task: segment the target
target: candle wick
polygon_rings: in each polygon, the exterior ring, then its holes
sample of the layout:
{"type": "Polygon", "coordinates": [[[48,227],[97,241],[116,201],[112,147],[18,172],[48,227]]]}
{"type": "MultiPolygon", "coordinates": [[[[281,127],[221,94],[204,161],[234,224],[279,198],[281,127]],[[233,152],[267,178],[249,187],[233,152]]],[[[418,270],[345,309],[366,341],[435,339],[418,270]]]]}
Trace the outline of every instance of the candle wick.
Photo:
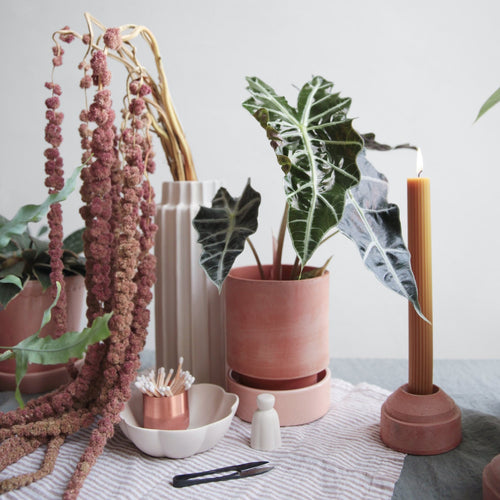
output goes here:
{"type": "Polygon", "coordinates": [[[416,150],[417,156],[416,161],[417,177],[420,178],[423,172],[423,158],[422,154],[421,149],[417,147],[416,150]]]}

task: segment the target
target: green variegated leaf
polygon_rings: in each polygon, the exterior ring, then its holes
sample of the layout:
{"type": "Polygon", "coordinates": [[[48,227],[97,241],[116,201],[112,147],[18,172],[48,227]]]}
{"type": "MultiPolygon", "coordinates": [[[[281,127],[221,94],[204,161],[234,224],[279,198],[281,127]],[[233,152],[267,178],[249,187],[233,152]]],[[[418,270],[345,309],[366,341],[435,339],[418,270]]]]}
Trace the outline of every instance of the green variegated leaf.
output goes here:
{"type": "Polygon", "coordinates": [[[277,96],[274,90],[258,78],[247,78],[251,97],[242,104],[263,126],[285,174],[285,191],[290,208],[288,226],[293,245],[303,268],[327,232],[341,220],[344,208],[346,191],[358,183],[360,176],[355,157],[362,148],[362,139],[352,127],[352,121],[346,117],[352,100],[348,98],[341,98],[338,93],[332,93],[333,83],[316,76],[299,91],[297,109],[292,108],[283,97],[277,96]]]}
{"type": "Polygon", "coordinates": [[[63,248],[68,250],[76,254],[79,254],[83,252],[83,238],[82,238],[85,228],[82,228],[75,231],[66,237],[63,241],[63,248]]]}
{"type": "Polygon", "coordinates": [[[49,195],[41,205],[26,205],[20,208],[12,219],[0,225],[0,249],[7,246],[12,238],[24,234],[29,222],[39,222],[48,212],[51,204],[63,201],[72,193],[75,188],[79,175],[84,165],[77,167],[60,192],[49,195]]]}
{"type": "Polygon", "coordinates": [[[198,241],[202,247],[202,253],[199,262],[210,279],[218,288],[220,293],[223,282],[230,270],[237,256],[243,251],[246,239],[256,231],[258,225],[257,220],[261,198],[259,193],[252,189],[249,180],[240,198],[232,198],[225,188],[220,188],[213,199],[211,208],[201,207],[193,221],[193,225],[199,236],[198,241]]]}
{"type": "Polygon", "coordinates": [[[357,163],[362,175],[360,183],[348,191],[347,200],[344,215],[338,226],[339,230],[356,243],[365,264],[385,286],[401,295],[410,301],[419,315],[423,317],[418,302],[417,287],[410,263],[410,255],[403,241],[398,206],[387,202],[388,184],[387,179],[373,167],[363,153],[358,156],[357,163]]]}

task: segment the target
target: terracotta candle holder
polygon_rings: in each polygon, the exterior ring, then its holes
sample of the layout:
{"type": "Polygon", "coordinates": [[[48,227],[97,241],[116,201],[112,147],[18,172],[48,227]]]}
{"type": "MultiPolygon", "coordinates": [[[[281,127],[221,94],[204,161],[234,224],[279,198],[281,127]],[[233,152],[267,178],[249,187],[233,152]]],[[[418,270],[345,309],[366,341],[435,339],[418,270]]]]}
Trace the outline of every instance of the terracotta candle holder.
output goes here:
{"type": "Polygon", "coordinates": [[[462,438],[460,410],[448,395],[433,383],[432,269],[431,248],[430,195],[430,182],[428,178],[421,178],[421,155],[419,155],[419,177],[408,179],[408,246],[411,256],[411,263],[418,289],[421,310],[427,321],[419,316],[411,304],[409,308],[409,382],[397,390],[386,400],[381,410],[380,436],[383,442],[392,449],[414,455],[434,455],[446,452],[458,446],[462,438]]]}
{"type": "Polygon", "coordinates": [[[143,424],[144,428],[167,430],[184,430],[188,428],[189,424],[189,408],[187,390],[172,397],[156,397],[143,394],[143,424]]]}
{"type": "Polygon", "coordinates": [[[483,500],[500,500],[500,455],[498,455],[483,469],[483,500]]]}
{"type": "Polygon", "coordinates": [[[452,399],[438,387],[434,385],[432,394],[421,395],[408,392],[408,383],[395,391],[382,406],[380,435],[383,442],[394,450],[414,455],[435,455],[449,451],[455,448],[462,441],[461,420],[461,412],[452,399]]]}

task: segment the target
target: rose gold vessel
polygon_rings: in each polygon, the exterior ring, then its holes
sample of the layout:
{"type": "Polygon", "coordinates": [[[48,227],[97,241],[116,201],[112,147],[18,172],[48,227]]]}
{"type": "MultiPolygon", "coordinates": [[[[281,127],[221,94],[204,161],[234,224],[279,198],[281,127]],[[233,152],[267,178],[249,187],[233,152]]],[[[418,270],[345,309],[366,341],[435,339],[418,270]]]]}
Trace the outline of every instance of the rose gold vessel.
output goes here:
{"type": "Polygon", "coordinates": [[[143,422],[144,428],[167,430],[184,430],[188,428],[189,424],[189,409],[187,391],[186,391],[171,397],[156,397],[143,394],[143,422]]]}

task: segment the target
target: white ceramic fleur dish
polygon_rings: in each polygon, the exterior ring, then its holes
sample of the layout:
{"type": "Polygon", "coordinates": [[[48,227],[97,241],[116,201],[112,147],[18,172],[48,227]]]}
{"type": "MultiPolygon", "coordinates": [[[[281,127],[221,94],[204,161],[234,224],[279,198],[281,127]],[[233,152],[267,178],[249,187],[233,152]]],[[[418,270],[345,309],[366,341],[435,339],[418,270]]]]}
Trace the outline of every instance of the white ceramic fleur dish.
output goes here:
{"type": "Polygon", "coordinates": [[[120,415],[121,417],[120,428],[138,449],[149,455],[157,457],[184,458],[206,451],[216,445],[225,434],[229,428],[238,406],[239,400],[237,395],[225,392],[222,388],[216,385],[204,383],[193,385],[188,393],[190,419],[189,426],[186,430],[163,430],[143,428],[143,404],[142,393],[137,390],[133,390],[131,398],[120,415]]]}

